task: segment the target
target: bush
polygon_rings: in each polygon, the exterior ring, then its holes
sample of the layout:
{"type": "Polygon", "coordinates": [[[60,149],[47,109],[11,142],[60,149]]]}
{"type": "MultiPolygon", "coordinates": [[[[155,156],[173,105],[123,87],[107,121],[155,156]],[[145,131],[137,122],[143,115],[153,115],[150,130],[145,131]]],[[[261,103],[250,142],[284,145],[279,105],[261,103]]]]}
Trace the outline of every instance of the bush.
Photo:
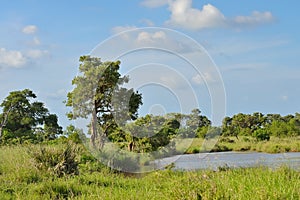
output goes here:
{"type": "Polygon", "coordinates": [[[253,136],[257,139],[255,140],[262,141],[266,140],[269,141],[270,139],[270,135],[266,130],[262,129],[257,129],[259,130],[255,130],[253,134],[253,136]]]}
{"type": "Polygon", "coordinates": [[[194,148],[192,151],[193,154],[198,153],[200,153],[200,149],[198,148],[194,148]]]}
{"type": "Polygon", "coordinates": [[[207,133],[208,133],[209,127],[205,126],[203,127],[199,127],[196,131],[196,137],[199,138],[205,138],[207,133]]]}
{"type": "Polygon", "coordinates": [[[109,167],[118,171],[125,172],[134,172],[138,171],[140,167],[139,164],[139,160],[138,162],[137,158],[125,155],[121,155],[123,156],[118,156],[109,160],[108,165],[109,167]]]}
{"type": "Polygon", "coordinates": [[[242,141],[247,142],[251,142],[251,141],[248,137],[244,137],[243,136],[242,141]]]}
{"type": "Polygon", "coordinates": [[[216,144],[212,150],[210,151],[213,152],[219,152],[232,151],[232,148],[228,147],[224,145],[222,145],[216,144]]]}
{"type": "Polygon", "coordinates": [[[221,140],[220,138],[219,142],[228,143],[235,143],[235,140],[231,139],[227,137],[221,137],[221,140]]]}
{"type": "Polygon", "coordinates": [[[78,152],[78,148],[73,144],[72,143],[68,143],[65,148],[45,147],[41,146],[40,148],[31,149],[30,148],[29,153],[35,161],[35,165],[39,170],[43,170],[51,173],[51,175],[56,175],[54,176],[61,177],[67,175],[77,175],[78,173],[78,164],[76,160],[76,153],[78,152]]]}
{"type": "Polygon", "coordinates": [[[221,135],[222,129],[219,127],[210,127],[208,130],[206,135],[205,136],[206,139],[209,139],[219,137],[221,135]]]}
{"type": "Polygon", "coordinates": [[[188,154],[193,154],[200,153],[200,148],[198,147],[191,147],[189,148],[183,153],[188,154]]]}

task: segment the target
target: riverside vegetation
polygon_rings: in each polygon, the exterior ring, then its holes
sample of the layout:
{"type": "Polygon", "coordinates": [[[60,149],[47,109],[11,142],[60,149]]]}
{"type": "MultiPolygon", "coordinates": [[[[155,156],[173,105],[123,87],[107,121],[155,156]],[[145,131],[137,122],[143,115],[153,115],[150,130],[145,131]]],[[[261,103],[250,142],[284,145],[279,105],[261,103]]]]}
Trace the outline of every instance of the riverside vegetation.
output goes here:
{"type": "Polygon", "coordinates": [[[211,171],[207,170],[197,171],[173,171],[168,169],[152,172],[148,174],[131,176],[111,170],[95,160],[80,144],[62,144],[32,145],[2,146],[0,149],[0,196],[2,200],[9,199],[296,199],[300,199],[300,173],[284,166],[275,170],[261,167],[255,168],[245,168],[229,169],[225,167],[220,167],[218,171],[211,171]]]}
{"type": "Polygon", "coordinates": [[[101,151],[107,144],[103,143],[104,137],[126,152],[145,153],[158,151],[163,152],[165,156],[186,153],[195,153],[211,151],[260,151],[274,153],[300,151],[300,114],[282,116],[278,114],[264,114],[257,112],[250,114],[239,113],[231,117],[225,117],[221,126],[213,127],[211,121],[197,108],[192,110],[190,114],[174,113],[169,113],[164,116],[147,115],[139,118],[137,111],[142,104],[142,95],[132,89],[123,88],[122,84],[129,82],[129,77],[123,76],[119,73],[120,62],[103,62],[98,58],[93,58],[89,56],[81,56],[80,61],[80,76],[75,77],[72,84],[76,87],[67,95],[66,106],[72,107],[72,112],[68,113],[70,120],[92,116],[88,134],[81,129],[70,124],[65,130],[59,125],[57,115],[49,112],[43,102],[35,101],[36,95],[29,89],[18,91],[12,91],[4,100],[0,106],[3,110],[0,114],[0,199],[300,199],[300,182],[299,171],[295,171],[286,167],[274,170],[263,168],[231,169],[221,166],[217,172],[207,170],[184,172],[167,169],[146,174],[133,176],[110,169],[94,158],[85,148],[82,141],[101,151]],[[203,142],[211,139],[219,140],[212,149],[202,146],[203,142]],[[121,119],[117,123],[115,116],[121,119]]]}
{"type": "MultiPolygon", "coordinates": [[[[252,137],[246,136],[242,136],[238,139],[234,137],[224,137],[220,136],[218,143],[210,150],[213,152],[236,151],[264,152],[269,153],[275,153],[296,152],[300,152],[300,137],[291,137],[281,138],[273,136],[272,135],[268,141],[259,141],[252,137]]],[[[200,138],[193,139],[186,139],[191,145],[186,149],[185,153],[190,154],[197,153],[206,152],[202,145],[204,140],[200,138]]],[[[177,148],[183,148],[180,146],[185,146],[182,144],[177,148]]]]}

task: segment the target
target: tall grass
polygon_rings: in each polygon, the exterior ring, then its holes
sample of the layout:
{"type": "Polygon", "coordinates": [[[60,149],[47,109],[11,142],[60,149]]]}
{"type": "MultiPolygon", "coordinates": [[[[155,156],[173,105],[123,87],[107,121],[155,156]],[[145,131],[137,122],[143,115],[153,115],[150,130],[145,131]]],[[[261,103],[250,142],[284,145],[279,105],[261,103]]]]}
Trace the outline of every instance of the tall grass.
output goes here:
{"type": "Polygon", "coordinates": [[[79,148],[75,145],[70,142],[68,143],[60,146],[60,148],[53,146],[45,145],[41,145],[37,147],[33,147],[29,148],[29,154],[33,159],[35,163],[35,167],[42,171],[44,170],[45,171],[50,172],[51,175],[57,176],[59,177],[69,175],[77,175],[78,173],[78,163],[76,160],[76,154],[79,150],[79,148]]]}
{"type": "Polygon", "coordinates": [[[51,177],[45,171],[37,169],[31,157],[27,152],[28,147],[18,146],[13,147],[0,147],[0,199],[89,199],[157,199],[161,200],[166,199],[300,199],[300,173],[285,167],[280,168],[274,171],[267,168],[225,169],[217,172],[204,170],[205,171],[188,171],[188,172],[164,170],[165,171],[156,171],[140,177],[129,177],[122,174],[118,174],[104,167],[94,168],[97,163],[95,160],[87,159],[91,161],[79,164],[80,175],[60,177],[55,176],[51,177]]]}

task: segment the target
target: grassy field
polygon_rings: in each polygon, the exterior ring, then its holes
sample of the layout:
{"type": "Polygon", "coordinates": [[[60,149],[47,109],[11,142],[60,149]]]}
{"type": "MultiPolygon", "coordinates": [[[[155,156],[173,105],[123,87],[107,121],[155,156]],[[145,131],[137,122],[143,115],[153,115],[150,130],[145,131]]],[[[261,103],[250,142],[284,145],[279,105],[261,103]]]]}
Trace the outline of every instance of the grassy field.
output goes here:
{"type": "MultiPolygon", "coordinates": [[[[0,199],[90,199],[182,199],[289,199],[300,199],[300,175],[299,171],[294,171],[285,167],[280,168],[274,171],[266,168],[228,169],[225,168],[218,171],[193,171],[185,172],[166,170],[152,172],[148,174],[137,176],[129,176],[111,171],[95,161],[79,165],[79,175],[59,177],[51,175],[48,171],[38,170],[31,156],[28,152],[28,147],[20,146],[12,147],[0,147],[0,199]]],[[[80,161],[80,152],[77,158],[80,161]]],[[[50,148],[58,148],[56,145],[50,148]]]]}
{"type": "MultiPolygon", "coordinates": [[[[212,150],[217,152],[222,151],[253,151],[271,153],[295,152],[300,152],[300,137],[284,138],[271,137],[269,141],[256,141],[255,138],[249,137],[239,137],[238,139],[234,137],[220,137],[218,142],[212,150]]],[[[196,138],[194,139],[187,139],[186,143],[190,143],[190,147],[186,151],[186,153],[198,153],[206,150],[203,144],[204,139],[196,138]]],[[[180,147],[184,145],[179,145],[179,149],[183,147],[180,147]]]]}

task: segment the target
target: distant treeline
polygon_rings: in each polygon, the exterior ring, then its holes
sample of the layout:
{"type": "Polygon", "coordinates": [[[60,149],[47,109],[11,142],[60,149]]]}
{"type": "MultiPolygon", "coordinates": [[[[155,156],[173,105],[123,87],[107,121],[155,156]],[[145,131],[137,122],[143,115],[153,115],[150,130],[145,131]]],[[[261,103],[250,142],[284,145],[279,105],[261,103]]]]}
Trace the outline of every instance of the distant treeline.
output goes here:
{"type": "Polygon", "coordinates": [[[257,112],[252,114],[245,114],[241,113],[237,114],[232,117],[227,117],[223,120],[222,131],[222,136],[241,136],[241,135],[258,137],[256,138],[261,139],[269,139],[270,136],[283,137],[296,136],[300,136],[300,114],[295,112],[295,115],[290,115],[282,116],[279,114],[265,114],[267,115],[257,112]]]}
{"type": "Polygon", "coordinates": [[[161,147],[167,145],[174,137],[185,138],[209,138],[217,136],[223,136],[221,137],[232,136],[236,137],[243,136],[248,136],[256,138],[258,140],[269,140],[271,136],[282,137],[289,137],[300,136],[300,114],[282,116],[279,114],[271,114],[263,115],[262,113],[244,114],[240,113],[230,117],[225,117],[221,127],[212,127],[211,122],[207,117],[202,115],[199,109],[194,109],[190,114],[170,113],[164,116],[158,116],[148,115],[139,118],[135,121],[127,124],[123,127],[111,131],[108,137],[112,141],[118,143],[124,148],[128,148],[129,151],[146,152],[156,150],[161,147]]]}
{"type": "MultiPolygon", "coordinates": [[[[118,125],[116,121],[114,126],[106,131],[106,135],[110,141],[116,143],[121,147],[130,151],[141,152],[147,152],[154,151],[169,144],[173,138],[205,138],[217,136],[233,136],[238,138],[240,136],[250,136],[254,137],[258,140],[269,140],[270,136],[283,137],[292,137],[300,135],[300,114],[282,116],[279,114],[264,114],[257,112],[250,114],[239,113],[231,117],[225,117],[221,127],[212,127],[211,122],[206,116],[202,115],[200,109],[193,109],[190,114],[173,113],[169,113],[164,116],[159,116],[147,115],[125,124],[118,125]]],[[[22,91],[16,91],[12,92],[4,100],[1,105],[3,111],[0,115],[0,139],[2,144],[11,143],[36,143],[54,140],[71,140],[80,143],[85,137],[81,130],[71,125],[62,132],[62,127],[58,125],[58,117],[54,114],[50,114],[48,110],[42,102],[33,101],[37,96],[31,91],[27,89],[22,91]]]]}

